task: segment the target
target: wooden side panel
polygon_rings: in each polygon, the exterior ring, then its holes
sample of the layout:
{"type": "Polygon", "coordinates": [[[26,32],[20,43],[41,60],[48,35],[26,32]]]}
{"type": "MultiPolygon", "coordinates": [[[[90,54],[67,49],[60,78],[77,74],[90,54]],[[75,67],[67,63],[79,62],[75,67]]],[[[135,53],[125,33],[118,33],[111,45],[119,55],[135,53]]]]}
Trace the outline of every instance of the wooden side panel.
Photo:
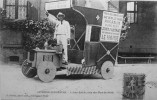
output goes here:
{"type": "Polygon", "coordinates": [[[106,61],[110,61],[114,64],[115,64],[118,48],[118,44],[116,43],[102,42],[100,42],[100,45],[98,51],[97,60],[97,64],[98,68],[101,68],[102,64],[106,61]]]}
{"type": "Polygon", "coordinates": [[[98,49],[100,45],[99,46],[99,42],[86,42],[85,45],[85,55],[84,53],[85,57],[85,59],[86,63],[85,61],[86,66],[95,66],[96,64],[97,58],[97,54],[99,50],[98,49]]]}
{"type": "Polygon", "coordinates": [[[61,67],[61,61],[62,61],[59,55],[58,55],[54,53],[41,52],[37,52],[36,59],[36,66],[37,68],[39,64],[45,60],[46,60],[46,56],[47,56],[51,57],[49,56],[53,57],[49,59],[53,59],[51,60],[57,68],[61,67]]]}

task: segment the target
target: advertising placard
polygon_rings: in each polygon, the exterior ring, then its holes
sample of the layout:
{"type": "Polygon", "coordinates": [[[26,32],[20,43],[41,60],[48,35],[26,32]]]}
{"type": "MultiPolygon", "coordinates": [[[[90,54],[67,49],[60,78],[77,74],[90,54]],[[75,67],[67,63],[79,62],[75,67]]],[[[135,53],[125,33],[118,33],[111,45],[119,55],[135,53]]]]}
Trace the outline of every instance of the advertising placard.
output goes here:
{"type": "Polygon", "coordinates": [[[103,14],[102,25],[101,32],[100,41],[107,42],[117,42],[115,43],[119,42],[122,25],[123,19],[123,14],[116,13],[104,11],[103,14]]]}

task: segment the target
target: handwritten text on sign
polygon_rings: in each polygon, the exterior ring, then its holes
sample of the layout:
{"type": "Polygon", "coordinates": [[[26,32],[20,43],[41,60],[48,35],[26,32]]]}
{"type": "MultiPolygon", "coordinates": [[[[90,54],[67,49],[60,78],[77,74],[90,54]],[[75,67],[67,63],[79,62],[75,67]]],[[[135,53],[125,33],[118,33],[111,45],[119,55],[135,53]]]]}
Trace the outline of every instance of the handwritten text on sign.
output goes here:
{"type": "Polygon", "coordinates": [[[110,12],[104,11],[103,14],[102,25],[101,34],[100,41],[116,42],[119,42],[120,36],[122,25],[123,18],[123,14],[121,14],[110,12]]]}

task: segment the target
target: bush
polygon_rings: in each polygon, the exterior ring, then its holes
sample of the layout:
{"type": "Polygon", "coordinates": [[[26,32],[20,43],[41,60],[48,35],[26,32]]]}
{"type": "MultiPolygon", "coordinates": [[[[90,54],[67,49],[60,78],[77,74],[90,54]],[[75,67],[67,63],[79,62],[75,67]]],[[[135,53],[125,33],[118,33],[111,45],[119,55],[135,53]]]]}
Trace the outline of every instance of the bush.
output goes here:
{"type": "Polygon", "coordinates": [[[23,46],[26,51],[28,51],[36,48],[37,47],[41,49],[45,48],[44,47],[44,44],[46,40],[51,40],[53,39],[54,27],[54,26],[49,23],[47,19],[43,19],[42,21],[25,20],[19,20],[9,21],[5,21],[5,26],[6,26],[5,28],[18,31],[21,31],[23,35],[23,46]]]}
{"type": "Polygon", "coordinates": [[[127,38],[128,31],[130,28],[130,23],[128,21],[127,15],[126,17],[124,17],[122,26],[121,33],[120,40],[123,41],[127,38]]]}

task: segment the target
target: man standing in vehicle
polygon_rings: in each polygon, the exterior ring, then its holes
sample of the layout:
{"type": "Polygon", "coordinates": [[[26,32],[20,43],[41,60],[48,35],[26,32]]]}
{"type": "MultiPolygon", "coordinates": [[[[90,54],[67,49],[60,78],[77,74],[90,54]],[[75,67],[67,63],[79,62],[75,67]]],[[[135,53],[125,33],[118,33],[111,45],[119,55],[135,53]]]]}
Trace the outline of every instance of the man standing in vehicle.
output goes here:
{"type": "Polygon", "coordinates": [[[68,21],[64,20],[65,16],[62,12],[59,12],[57,16],[58,22],[56,25],[55,29],[54,38],[57,39],[57,43],[60,44],[64,45],[63,46],[63,63],[68,64],[68,49],[67,51],[68,42],[70,38],[70,25],[68,21]]]}

